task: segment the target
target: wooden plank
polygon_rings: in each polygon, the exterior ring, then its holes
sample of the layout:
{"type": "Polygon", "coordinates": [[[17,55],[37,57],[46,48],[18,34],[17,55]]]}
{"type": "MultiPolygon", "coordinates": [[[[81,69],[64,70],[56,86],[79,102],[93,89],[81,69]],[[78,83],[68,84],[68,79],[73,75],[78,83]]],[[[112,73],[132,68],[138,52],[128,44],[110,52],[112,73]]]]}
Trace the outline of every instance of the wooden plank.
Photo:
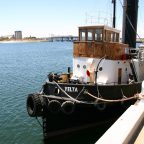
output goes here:
{"type": "Polygon", "coordinates": [[[77,56],[82,57],[87,57],[100,58],[106,55],[106,58],[109,59],[114,60],[118,60],[122,59],[122,56],[125,55],[125,48],[126,48],[129,46],[124,44],[119,43],[115,43],[111,42],[110,43],[106,42],[89,42],[83,41],[85,42],[78,42],[74,43],[73,54],[74,56],[79,57],[77,56]]]}

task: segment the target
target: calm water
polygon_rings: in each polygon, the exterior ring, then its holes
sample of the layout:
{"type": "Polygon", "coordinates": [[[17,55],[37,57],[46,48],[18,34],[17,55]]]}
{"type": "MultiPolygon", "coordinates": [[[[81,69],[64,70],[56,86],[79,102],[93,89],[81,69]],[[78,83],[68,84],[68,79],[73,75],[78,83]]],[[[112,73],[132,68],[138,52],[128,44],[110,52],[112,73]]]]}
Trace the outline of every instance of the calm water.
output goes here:
{"type": "Polygon", "coordinates": [[[42,84],[45,80],[47,75],[50,71],[59,71],[57,72],[67,71],[66,66],[72,66],[72,43],[50,43],[46,42],[44,43],[18,43],[0,44],[0,144],[39,144],[43,143],[42,138],[42,129],[34,118],[29,118],[26,111],[26,102],[27,94],[30,93],[35,92],[40,90],[42,84]]]}
{"type": "Polygon", "coordinates": [[[92,134],[84,130],[83,133],[79,133],[75,136],[71,135],[66,138],[59,140],[53,140],[46,142],[43,141],[43,135],[41,126],[38,123],[35,118],[30,118],[27,113],[26,108],[26,99],[28,94],[39,91],[46,78],[47,74],[52,71],[56,72],[60,72],[67,71],[67,67],[70,66],[72,67],[72,48],[73,44],[70,42],[43,42],[39,43],[10,43],[4,44],[0,43],[0,144],[35,144],[68,143],[89,143],[93,144],[96,140],[95,139],[95,135],[96,135],[94,130],[92,130],[92,134]]]}

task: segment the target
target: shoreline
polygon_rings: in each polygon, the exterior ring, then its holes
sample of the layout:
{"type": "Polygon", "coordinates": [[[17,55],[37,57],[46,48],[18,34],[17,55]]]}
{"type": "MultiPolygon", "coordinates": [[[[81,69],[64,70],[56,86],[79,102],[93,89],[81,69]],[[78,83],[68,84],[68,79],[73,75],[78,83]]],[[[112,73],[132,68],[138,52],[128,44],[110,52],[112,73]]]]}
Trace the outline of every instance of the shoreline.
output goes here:
{"type": "Polygon", "coordinates": [[[12,40],[10,41],[0,41],[0,43],[23,43],[36,42],[49,42],[46,40],[12,40]]]}

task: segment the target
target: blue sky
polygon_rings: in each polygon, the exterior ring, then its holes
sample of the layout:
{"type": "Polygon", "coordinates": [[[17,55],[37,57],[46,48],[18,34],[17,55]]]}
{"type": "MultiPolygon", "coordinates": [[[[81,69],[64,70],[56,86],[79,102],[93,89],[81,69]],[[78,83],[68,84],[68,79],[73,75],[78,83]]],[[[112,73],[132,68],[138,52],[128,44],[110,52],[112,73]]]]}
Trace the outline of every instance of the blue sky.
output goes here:
{"type": "MultiPolygon", "coordinates": [[[[98,21],[98,17],[105,17],[103,18],[110,17],[112,14],[112,6],[111,1],[113,0],[22,0],[0,0],[0,11],[1,9],[0,18],[0,36],[5,35],[9,35],[13,34],[15,30],[22,30],[24,38],[25,36],[29,36],[44,37],[54,34],[55,35],[77,35],[77,27],[82,25],[89,24],[87,25],[93,24],[98,21]]],[[[138,32],[140,36],[144,37],[144,16],[142,12],[144,13],[144,0],[139,0],[139,13],[138,32]]],[[[122,9],[119,0],[117,0],[117,26],[120,30],[121,29],[122,17],[122,9]]]]}

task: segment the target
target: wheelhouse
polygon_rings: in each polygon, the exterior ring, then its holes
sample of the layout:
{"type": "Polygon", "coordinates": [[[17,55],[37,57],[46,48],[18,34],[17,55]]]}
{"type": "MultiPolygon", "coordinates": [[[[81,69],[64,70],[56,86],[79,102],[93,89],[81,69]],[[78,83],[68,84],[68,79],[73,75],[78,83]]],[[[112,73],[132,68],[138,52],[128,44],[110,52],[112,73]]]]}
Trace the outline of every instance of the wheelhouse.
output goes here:
{"type": "Polygon", "coordinates": [[[74,57],[85,57],[100,58],[106,56],[107,59],[116,60],[125,59],[126,53],[127,52],[129,51],[128,46],[128,45],[120,43],[120,31],[114,28],[113,28],[106,26],[85,26],[83,27],[79,27],[79,35],[78,42],[77,40],[74,44],[74,52],[73,50],[74,57]]]}

